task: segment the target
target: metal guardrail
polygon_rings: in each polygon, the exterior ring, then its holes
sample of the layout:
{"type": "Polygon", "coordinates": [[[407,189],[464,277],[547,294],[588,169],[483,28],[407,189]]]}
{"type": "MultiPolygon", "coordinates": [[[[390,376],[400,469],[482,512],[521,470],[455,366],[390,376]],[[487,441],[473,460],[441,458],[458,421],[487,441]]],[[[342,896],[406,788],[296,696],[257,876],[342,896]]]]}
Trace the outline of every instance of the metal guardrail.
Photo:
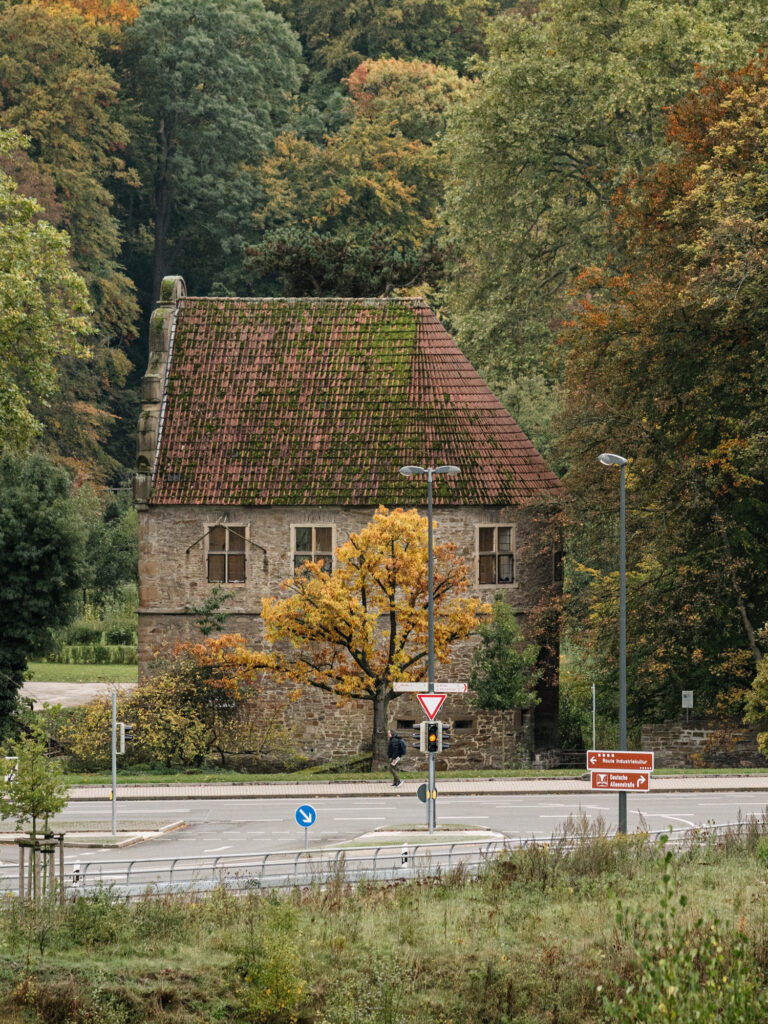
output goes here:
{"type": "MultiPolygon", "coordinates": [[[[615,838],[614,833],[578,834],[564,832],[546,840],[539,838],[427,843],[365,847],[341,847],[322,850],[290,850],[243,856],[230,854],[206,858],[190,856],[122,859],[107,861],[70,862],[65,865],[65,892],[71,896],[109,887],[118,896],[150,896],[167,892],[202,891],[223,887],[235,890],[302,887],[328,884],[337,879],[347,883],[365,881],[395,881],[439,876],[457,869],[476,876],[495,856],[532,846],[548,848],[552,853],[569,853],[583,843],[615,838]]],[[[673,847],[693,847],[717,842],[728,836],[742,838],[754,831],[761,835],[768,835],[768,819],[751,818],[740,822],[691,828],[637,833],[653,844],[664,834],[673,847]]],[[[8,865],[0,874],[0,892],[18,892],[18,868],[8,865]]]]}

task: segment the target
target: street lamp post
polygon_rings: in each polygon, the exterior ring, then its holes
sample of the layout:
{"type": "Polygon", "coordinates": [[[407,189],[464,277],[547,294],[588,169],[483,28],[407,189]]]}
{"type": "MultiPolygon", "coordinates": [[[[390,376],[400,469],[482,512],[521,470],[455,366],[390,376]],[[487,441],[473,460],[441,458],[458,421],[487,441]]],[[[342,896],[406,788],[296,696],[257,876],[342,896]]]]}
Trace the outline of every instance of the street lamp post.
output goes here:
{"type": "MultiPolygon", "coordinates": [[[[619,749],[623,751],[627,750],[626,636],[626,534],[625,521],[626,517],[625,500],[626,468],[628,460],[620,455],[603,452],[597,459],[603,466],[620,466],[620,581],[619,634],[619,749]]],[[[627,831],[627,792],[620,792],[618,808],[618,831],[624,835],[627,831]]]]}
{"type": "MultiPolygon", "coordinates": [[[[438,475],[456,475],[460,473],[459,467],[448,465],[425,468],[417,466],[404,466],[398,471],[404,476],[426,475],[428,486],[428,665],[428,693],[434,693],[434,665],[435,661],[434,644],[434,568],[433,545],[433,476],[438,475]]],[[[435,753],[428,753],[428,780],[427,823],[430,834],[434,831],[436,820],[434,794],[435,792],[435,753]]]]}

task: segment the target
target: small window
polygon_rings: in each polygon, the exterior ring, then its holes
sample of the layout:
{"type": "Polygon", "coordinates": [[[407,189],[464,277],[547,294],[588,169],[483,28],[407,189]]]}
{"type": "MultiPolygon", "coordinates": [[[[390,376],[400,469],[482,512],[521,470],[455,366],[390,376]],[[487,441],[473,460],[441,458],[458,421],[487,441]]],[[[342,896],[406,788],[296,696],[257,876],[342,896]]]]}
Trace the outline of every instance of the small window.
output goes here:
{"type": "Polygon", "coordinates": [[[513,546],[514,540],[513,527],[508,526],[479,527],[478,540],[478,579],[480,585],[512,584],[514,580],[514,555],[513,546]]]}
{"type": "Polygon", "coordinates": [[[208,535],[208,583],[225,583],[246,582],[245,526],[224,526],[218,525],[211,528],[208,535]]]}
{"type": "Polygon", "coordinates": [[[305,563],[322,561],[322,569],[329,574],[332,570],[333,540],[333,528],[329,526],[295,526],[293,539],[294,561],[294,571],[298,570],[305,563]]]}
{"type": "Polygon", "coordinates": [[[398,731],[407,731],[412,729],[417,723],[413,720],[404,720],[398,719],[396,723],[396,727],[398,731]]]}
{"type": "Polygon", "coordinates": [[[454,731],[472,731],[474,724],[474,719],[469,719],[467,720],[454,720],[454,731]]]}

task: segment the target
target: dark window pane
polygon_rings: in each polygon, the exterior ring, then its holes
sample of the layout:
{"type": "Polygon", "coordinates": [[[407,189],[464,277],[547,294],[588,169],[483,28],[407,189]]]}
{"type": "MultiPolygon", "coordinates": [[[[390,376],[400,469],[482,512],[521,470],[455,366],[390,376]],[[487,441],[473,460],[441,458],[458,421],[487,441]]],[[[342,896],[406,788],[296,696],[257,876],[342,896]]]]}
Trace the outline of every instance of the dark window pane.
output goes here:
{"type": "Polygon", "coordinates": [[[229,559],[229,582],[244,582],[246,577],[245,574],[245,563],[246,565],[245,555],[241,554],[230,554],[229,559]]]}
{"type": "Polygon", "coordinates": [[[323,572],[330,574],[332,570],[332,555],[325,556],[318,554],[316,558],[317,562],[321,563],[321,568],[323,572]]]}
{"type": "Polygon", "coordinates": [[[553,557],[553,580],[556,582],[560,582],[564,580],[563,569],[563,554],[562,550],[555,550],[553,557]]]}
{"type": "Polygon", "coordinates": [[[226,577],[225,573],[226,565],[226,556],[222,554],[209,554],[208,559],[208,582],[226,582],[226,577]]]}
{"type": "Polygon", "coordinates": [[[332,529],[329,527],[317,527],[315,531],[315,550],[319,552],[328,553],[332,552],[332,529]]]}
{"type": "Polygon", "coordinates": [[[209,551],[224,551],[226,543],[226,528],[222,526],[214,526],[209,533],[209,551]]]}
{"type": "Polygon", "coordinates": [[[479,584],[493,584],[496,582],[495,575],[495,569],[496,555],[479,555],[479,584]]]}
{"type": "Polygon", "coordinates": [[[495,550],[495,527],[483,527],[479,529],[479,552],[491,552],[495,550]]]}
{"type": "Polygon", "coordinates": [[[295,550],[298,552],[306,552],[311,554],[312,550],[312,527],[295,527],[295,550]]]}
{"type": "Polygon", "coordinates": [[[294,556],[294,569],[297,570],[304,564],[313,560],[310,555],[304,555],[298,554],[294,556]]]}
{"type": "Polygon", "coordinates": [[[512,531],[511,527],[498,527],[498,546],[497,550],[500,552],[510,552],[512,549],[512,531]]]}
{"type": "Polygon", "coordinates": [[[244,525],[239,527],[229,527],[229,550],[234,551],[241,552],[245,551],[245,529],[244,525]]]}
{"type": "Polygon", "coordinates": [[[498,555],[499,564],[498,571],[499,583],[512,583],[514,578],[514,560],[512,555],[498,555]]]}

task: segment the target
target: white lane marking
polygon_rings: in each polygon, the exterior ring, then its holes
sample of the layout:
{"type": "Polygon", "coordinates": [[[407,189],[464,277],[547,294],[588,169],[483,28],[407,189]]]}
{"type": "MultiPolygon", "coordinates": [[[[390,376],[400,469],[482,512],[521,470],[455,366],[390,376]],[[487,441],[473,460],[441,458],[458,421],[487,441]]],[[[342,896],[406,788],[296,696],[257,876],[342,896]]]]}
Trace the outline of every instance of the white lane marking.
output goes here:
{"type": "Polygon", "coordinates": [[[689,819],[669,814],[654,812],[650,812],[634,809],[633,809],[637,814],[645,817],[655,816],[675,821],[679,821],[693,828],[699,827],[702,823],[697,823],[689,819]]]}
{"type": "Polygon", "coordinates": [[[488,815],[461,815],[468,820],[488,820],[490,816],[488,815]]]}
{"type": "Polygon", "coordinates": [[[231,849],[232,848],[231,844],[226,846],[224,846],[217,848],[210,849],[206,849],[202,852],[207,853],[212,853],[221,852],[225,850],[231,849]]]}
{"type": "MultiPolygon", "coordinates": [[[[545,819],[550,818],[567,818],[571,816],[570,814],[542,814],[537,816],[545,819]]],[[[585,817],[591,817],[591,815],[585,814],[585,817]]]]}
{"type": "Polygon", "coordinates": [[[384,816],[362,817],[364,816],[354,816],[352,817],[334,817],[333,820],[336,821],[377,821],[386,820],[384,816]]]}

